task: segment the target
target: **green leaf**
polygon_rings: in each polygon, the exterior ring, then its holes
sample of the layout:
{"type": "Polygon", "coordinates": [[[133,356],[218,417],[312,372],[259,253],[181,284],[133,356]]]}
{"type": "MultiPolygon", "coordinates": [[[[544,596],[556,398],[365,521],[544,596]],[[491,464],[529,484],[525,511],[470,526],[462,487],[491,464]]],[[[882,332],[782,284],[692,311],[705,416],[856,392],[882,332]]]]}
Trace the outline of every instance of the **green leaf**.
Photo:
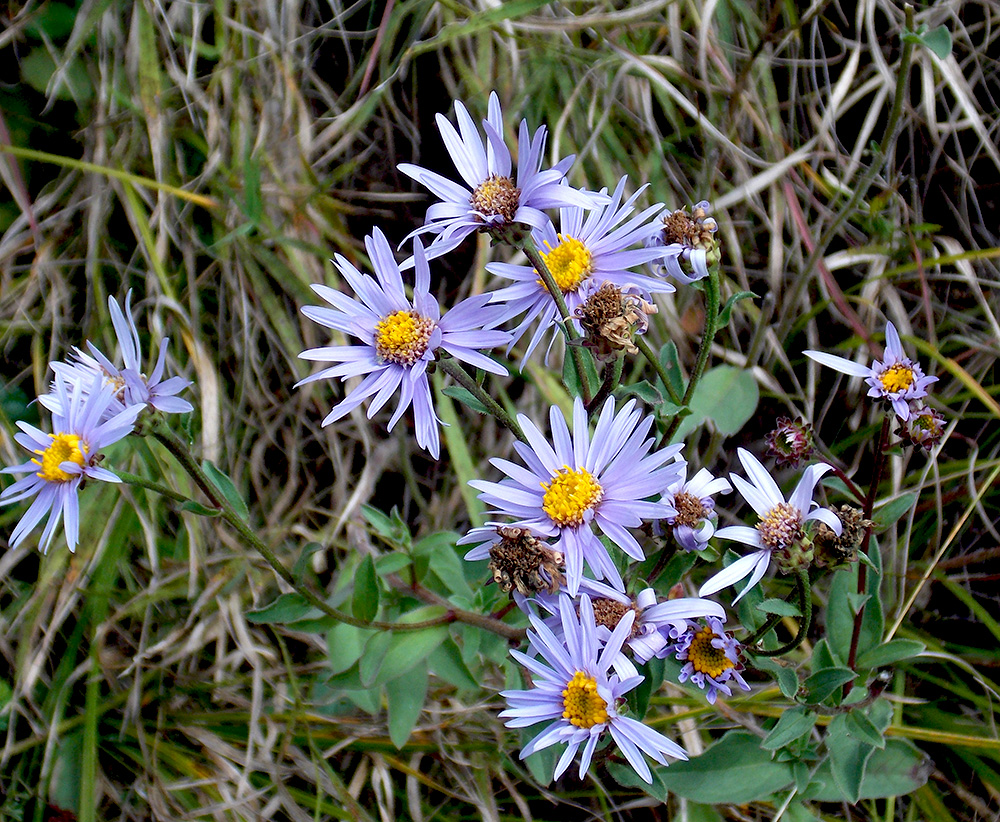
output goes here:
{"type": "Polygon", "coordinates": [[[825,741],[829,754],[830,767],[834,782],[843,795],[846,801],[853,804],[859,801],[861,793],[861,787],[867,763],[876,748],[852,736],[848,732],[847,715],[839,714],[832,721],[825,741]]]}
{"type": "Polygon", "coordinates": [[[209,460],[204,460],[202,464],[203,469],[210,480],[224,497],[237,515],[245,522],[249,522],[249,513],[245,502],[237,490],[232,480],[209,460]]]}
{"type": "Polygon", "coordinates": [[[859,656],[857,660],[858,666],[864,668],[878,668],[918,656],[926,649],[924,643],[909,639],[894,639],[867,651],[859,656]]]}
{"type": "Polygon", "coordinates": [[[256,624],[286,624],[295,622],[303,619],[320,615],[322,612],[315,608],[301,595],[295,592],[283,593],[275,600],[261,609],[248,611],[246,615],[247,621],[256,624]]]}
{"type": "Polygon", "coordinates": [[[782,748],[804,736],[810,733],[815,725],[817,717],[813,712],[803,707],[795,707],[783,713],[776,724],[761,743],[761,747],[766,750],[775,750],[782,748]]]}
{"type": "Polygon", "coordinates": [[[872,519],[874,523],[874,530],[879,533],[886,531],[902,517],[912,510],[919,496],[917,492],[907,492],[893,499],[873,512],[872,519]]]}
{"type": "Polygon", "coordinates": [[[648,381],[644,380],[634,384],[619,386],[616,395],[623,398],[634,396],[652,408],[658,408],[658,406],[665,402],[663,395],[652,385],[648,381]]]}
{"type": "Polygon", "coordinates": [[[395,552],[378,557],[376,561],[376,568],[380,576],[384,577],[389,574],[397,573],[404,568],[411,564],[412,560],[407,554],[400,552],[395,552]]]}
{"type": "MultiPolygon", "coordinates": [[[[447,625],[440,625],[417,631],[405,631],[393,632],[389,643],[380,665],[373,670],[366,666],[367,649],[361,660],[361,681],[366,686],[371,687],[397,678],[419,664],[449,636],[449,629],[447,625]]],[[[409,622],[417,622],[443,615],[447,610],[440,606],[428,606],[409,613],[398,621],[402,624],[409,622]]]]}
{"type": "Polygon", "coordinates": [[[697,386],[690,402],[691,413],[681,424],[673,441],[678,442],[707,420],[711,420],[719,434],[729,436],[738,433],[755,412],[759,401],[759,391],[756,381],[750,372],[733,366],[721,365],[707,371],[697,386]]]}
{"type": "Polygon", "coordinates": [[[670,341],[662,346],[658,354],[658,358],[667,375],[670,385],[677,397],[683,397],[685,390],[684,380],[679,360],[679,354],[676,346],[674,342],[670,341]]]}
{"type": "Polygon", "coordinates": [[[374,620],[378,612],[380,595],[374,562],[371,555],[366,555],[362,560],[357,569],[354,578],[354,588],[351,606],[353,615],[357,619],[367,622],[374,620]]]}
{"type": "Polygon", "coordinates": [[[729,298],[720,312],[718,319],[718,326],[720,329],[726,327],[730,321],[732,311],[737,302],[747,299],[756,299],[760,296],[752,292],[743,291],[735,294],[729,298]]]}
{"type": "MultiPolygon", "coordinates": [[[[858,800],[878,799],[911,794],[926,783],[933,766],[928,757],[904,740],[889,739],[883,750],[874,750],[869,759],[858,792],[858,800]]],[[[814,780],[801,799],[822,802],[836,802],[851,801],[840,789],[831,772],[831,762],[827,760],[821,764],[814,775],[814,780]]]]}
{"type": "MultiPolygon", "coordinates": [[[[831,584],[827,610],[827,639],[831,651],[841,664],[848,660],[854,625],[855,613],[851,606],[852,598],[857,605],[858,568],[856,564],[847,570],[836,572],[831,584]]],[[[880,644],[884,627],[884,619],[878,592],[881,581],[881,566],[878,546],[873,540],[868,547],[873,566],[867,571],[866,603],[859,636],[857,651],[859,655],[880,644]]]]}
{"type": "Polygon", "coordinates": [[[652,783],[646,783],[630,765],[617,762],[609,762],[607,768],[609,773],[618,785],[623,787],[641,790],[662,803],[667,801],[669,791],[661,776],[666,770],[653,768],[651,771],[652,783]]]}
{"type": "Polygon", "coordinates": [[[731,731],[700,755],[688,761],[671,764],[669,768],[657,767],[654,772],[667,790],[693,801],[714,804],[743,804],[762,799],[789,786],[793,781],[793,773],[789,764],[772,761],[770,753],[762,749],[758,737],[744,731],[731,731]]]}
{"type": "Polygon", "coordinates": [[[442,393],[449,397],[458,401],[461,405],[470,409],[477,413],[484,415],[489,415],[490,411],[474,394],[464,387],[455,385],[450,385],[442,389],[442,393]]]}
{"type": "Polygon", "coordinates": [[[920,26],[917,32],[904,31],[902,39],[925,47],[941,60],[945,59],[950,55],[952,48],[952,38],[950,32],[945,25],[941,25],[927,32],[926,26],[920,26]]]}
{"type": "Polygon", "coordinates": [[[800,685],[797,673],[794,668],[785,666],[772,657],[754,657],[752,663],[753,667],[772,674],[775,678],[782,693],[788,699],[796,699],[800,685]]]}
{"type": "Polygon", "coordinates": [[[461,650],[450,636],[427,656],[430,669],[435,675],[459,689],[469,691],[478,691],[482,684],[470,671],[462,657],[461,650]]]}
{"type": "Polygon", "coordinates": [[[854,710],[846,714],[847,733],[856,740],[879,749],[885,748],[885,740],[883,735],[870,719],[861,710],[854,710]]]}
{"type": "MultiPolygon", "coordinates": [[[[389,651],[390,646],[393,642],[394,636],[391,631],[375,631],[368,640],[358,662],[358,671],[359,685],[364,688],[369,688],[373,685],[381,670],[389,651]]],[[[403,671],[397,671],[396,676],[400,675],[403,671]]]]}
{"type": "MultiPolygon", "coordinates": [[[[576,369],[573,352],[567,347],[564,357],[562,376],[564,384],[572,396],[583,396],[582,387],[576,369]]],[[[599,386],[601,382],[592,354],[585,348],[581,346],[584,377],[588,382],[592,395],[594,386],[599,386]]]]}
{"type": "Polygon", "coordinates": [[[801,616],[801,610],[797,605],[780,599],[770,598],[762,601],[757,607],[765,613],[774,614],[784,617],[801,616]]]}
{"type": "Polygon", "coordinates": [[[396,748],[401,749],[408,739],[420,715],[426,696],[429,678],[426,662],[423,661],[403,676],[385,683],[387,706],[389,736],[396,748]]]}
{"type": "Polygon", "coordinates": [[[805,680],[804,684],[808,694],[808,701],[818,703],[822,702],[844,685],[857,678],[857,674],[848,668],[833,667],[817,670],[805,680]]]}
{"type": "Polygon", "coordinates": [[[375,632],[375,629],[361,628],[344,623],[337,623],[328,630],[326,637],[328,656],[328,660],[333,674],[338,674],[347,670],[359,660],[366,645],[375,632]]]}
{"type": "Polygon", "coordinates": [[[361,506],[362,513],[366,520],[380,537],[394,548],[408,552],[412,544],[412,539],[408,527],[399,514],[398,510],[394,506],[389,515],[375,508],[366,504],[361,506]]]}
{"type": "Polygon", "coordinates": [[[198,516],[215,517],[221,515],[221,510],[205,506],[193,500],[186,500],[180,507],[181,510],[193,513],[198,516]]]}

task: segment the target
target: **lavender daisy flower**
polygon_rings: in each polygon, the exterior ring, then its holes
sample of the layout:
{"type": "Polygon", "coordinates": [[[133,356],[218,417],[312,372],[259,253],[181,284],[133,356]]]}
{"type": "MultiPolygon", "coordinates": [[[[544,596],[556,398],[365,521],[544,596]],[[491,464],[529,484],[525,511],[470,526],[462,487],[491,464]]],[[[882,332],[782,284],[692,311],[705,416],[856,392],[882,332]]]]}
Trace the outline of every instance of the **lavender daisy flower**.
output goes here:
{"type": "Polygon", "coordinates": [[[896,329],[891,322],[887,322],[885,332],[886,347],[883,361],[875,360],[870,368],[842,357],[819,351],[807,350],[802,352],[815,361],[851,376],[864,377],[869,386],[868,396],[888,400],[898,418],[904,422],[910,418],[910,402],[927,396],[926,387],[939,378],[925,376],[920,365],[906,356],[896,329]]]}
{"type": "Polygon", "coordinates": [[[415,284],[412,304],[406,296],[399,266],[383,233],[377,229],[364,241],[378,281],[359,272],[346,258],[337,254],[336,265],[360,299],[360,302],[324,285],[312,285],[313,290],[334,308],[306,306],[302,313],[319,324],[356,337],[364,344],[313,348],[298,355],[307,360],[339,363],[297,382],[296,387],[318,380],[366,375],[360,384],[325,417],[324,426],[343,417],[366,399],[373,396],[367,414],[370,419],[400,389],[400,399],[387,427],[391,430],[412,402],[414,410],[417,443],[436,459],[440,450],[439,435],[426,368],[441,350],[462,361],[495,374],[506,375],[508,370],[478,350],[506,344],[510,333],[491,329],[501,321],[500,309],[488,306],[489,294],[468,297],[442,316],[438,302],[429,294],[430,272],[422,243],[414,241],[415,284]]]}
{"type": "Polygon", "coordinates": [[[740,643],[729,633],[724,630],[721,620],[713,616],[708,616],[704,628],[693,622],[675,627],[672,632],[675,642],[658,655],[662,658],[673,654],[683,665],[678,678],[681,683],[689,681],[706,692],[707,701],[711,704],[715,703],[719,692],[732,696],[730,683],[734,683],[746,692],[751,689],[739,672],[744,668],[739,657],[740,643]]]}
{"type": "Polygon", "coordinates": [[[622,679],[609,671],[631,629],[633,616],[627,613],[602,649],[597,633],[593,610],[589,597],[582,596],[579,617],[568,598],[560,609],[563,638],[559,638],[535,615],[528,615],[533,629],[527,632],[532,646],[543,659],[538,660],[516,650],[511,651],[512,656],[529,670],[534,678],[533,687],[527,690],[511,690],[500,692],[510,706],[499,715],[507,720],[507,727],[525,727],[548,721],[548,726],[521,750],[520,759],[557,743],[567,745],[555,768],[554,777],[558,779],[567,769],[582,746],[579,773],[581,779],[589,768],[596,746],[607,731],[638,775],[648,783],[653,780],[642,753],[662,765],[668,764],[664,755],[687,760],[687,754],[680,746],[636,720],[620,714],[618,709],[624,695],[639,685],[644,677],[637,675],[622,679]]]}
{"type": "Polygon", "coordinates": [[[687,285],[709,276],[709,266],[718,263],[721,258],[720,246],[714,235],[717,230],[717,224],[714,218],[707,215],[710,207],[709,201],[701,201],[694,206],[690,215],[685,209],[675,210],[664,217],[657,233],[648,240],[649,245],[660,248],[663,258],[662,266],[655,266],[654,271],[663,275],[672,277],[687,285]]]}
{"type": "MultiPolygon", "coordinates": [[[[629,248],[644,243],[660,228],[650,220],[663,208],[661,204],[654,205],[627,220],[646,185],[622,203],[627,177],[622,177],[608,204],[585,215],[585,209],[578,206],[560,208],[560,233],[549,220],[533,234],[537,247],[549,249],[540,253],[562,293],[571,315],[585,303],[587,287],[592,284],[610,283],[621,288],[627,285],[637,286],[646,298],[653,292],[670,293],[676,288],[658,279],[628,272],[627,270],[663,257],[663,248],[629,248]]],[[[528,358],[548,331],[556,335],[556,323],[561,320],[553,298],[533,267],[503,263],[487,264],[487,271],[515,282],[495,292],[492,300],[507,304],[507,317],[526,315],[514,331],[508,352],[537,318],[538,323],[525,354],[528,358]]]]}
{"type": "MultiPolygon", "coordinates": [[[[679,625],[686,626],[688,620],[712,616],[725,619],[725,611],[720,604],[706,599],[687,597],[660,601],[655,590],[647,587],[634,596],[624,593],[607,584],[585,578],[580,583],[580,595],[590,597],[596,621],[598,638],[602,643],[608,642],[622,620],[629,613],[634,614],[632,627],[622,647],[628,649],[639,663],[643,664],[659,654],[670,642],[672,629],[679,625]]],[[[552,596],[540,591],[532,600],[554,615],[544,620],[557,636],[560,630],[559,607],[568,601],[565,596],[552,596]]],[[[634,666],[615,665],[618,674],[624,677],[635,673],[634,666]]]]}
{"type": "Polygon", "coordinates": [[[574,155],[568,156],[549,169],[541,170],[542,160],[547,130],[541,125],[530,140],[526,121],[521,121],[518,138],[519,156],[516,184],[513,178],[511,153],[504,141],[502,112],[497,94],[492,92],[489,99],[488,116],[482,123],[486,138],[484,143],[471,117],[461,102],[455,102],[458,131],[442,113],[435,118],[443,140],[465,186],[432,171],[410,163],[399,164],[398,169],[420,183],[442,200],[428,208],[424,225],[410,236],[429,232],[436,235],[428,249],[428,257],[434,258],[455,249],[465,237],[476,231],[501,230],[514,224],[524,224],[540,229],[549,221],[542,209],[570,206],[593,208],[607,199],[590,192],[581,191],[559,184],[573,163],[574,155]]]}
{"type": "Polygon", "coordinates": [[[780,567],[785,567],[794,562],[796,551],[801,549],[806,536],[802,526],[811,519],[825,523],[838,537],[843,529],[840,520],[832,511],[822,508],[811,509],[816,504],[812,499],[817,482],[832,467],[824,463],[807,467],[787,502],[775,482],[761,463],[745,449],[738,449],[739,458],[751,481],[730,473],[733,483],[761,519],[755,527],[729,526],[716,531],[716,537],[734,540],[760,549],[755,552],[742,557],[708,580],[699,591],[699,596],[708,596],[749,576],[751,580],[733,602],[738,602],[764,575],[772,559],[776,559],[780,567]]]}
{"type": "MultiPolygon", "coordinates": [[[[88,341],[89,354],[74,346],[70,362],[51,362],[54,372],[72,385],[80,385],[85,393],[89,391],[96,374],[115,386],[113,397],[105,411],[106,416],[112,416],[125,409],[137,405],[141,407],[149,406],[164,413],[188,413],[194,410],[192,404],[176,395],[192,384],[179,376],[163,379],[169,338],[163,338],[153,370],[148,377],[142,370],[142,348],[130,305],[132,289],[126,294],[125,313],[114,298],[108,297],[108,304],[124,367],[119,368],[92,343],[88,341]]],[[[58,406],[59,396],[53,386],[53,392],[39,397],[39,401],[52,412],[66,413],[58,406]]]]}
{"type": "Polygon", "coordinates": [[[730,483],[724,478],[716,478],[704,467],[689,481],[686,480],[686,465],[683,474],[669,486],[663,500],[674,508],[676,513],[667,517],[666,522],[673,528],[673,536],[682,547],[689,551],[699,551],[704,549],[717,528],[718,516],[714,510],[714,501],[711,496],[718,493],[731,493],[733,489],[730,483]]]}
{"type": "Polygon", "coordinates": [[[598,578],[606,579],[623,591],[623,581],[605,546],[593,531],[593,525],[633,559],[644,559],[642,548],[627,528],[639,526],[643,519],[662,519],[674,510],[657,499],[662,492],[682,471],[682,462],[663,465],[677,455],[683,445],[673,445],[650,455],[653,439],[646,437],[654,421],[650,415],[642,419],[633,399],[627,402],[616,415],[614,399],[610,397],[602,408],[592,438],[589,434],[588,416],[580,397],[574,403],[572,437],[558,406],[549,409],[553,445],[524,414],[517,417],[529,444],[513,443],[526,468],[497,457],[490,462],[508,476],[500,482],[471,481],[471,485],[481,491],[480,498],[497,512],[516,519],[515,526],[527,528],[540,536],[558,538],[553,548],[565,556],[569,592],[575,596],[583,574],[584,560],[598,578]]]}
{"type": "Polygon", "coordinates": [[[84,478],[117,483],[121,480],[113,473],[98,465],[101,449],[127,436],[144,405],[133,405],[106,418],[106,410],[113,401],[116,387],[97,374],[86,392],[79,382],[71,385],[57,374],[53,391],[60,411],[53,412],[52,426],[55,433],[46,433],[22,421],[16,423],[21,430],[14,438],[22,447],[38,456],[21,465],[4,468],[1,473],[30,473],[0,493],[0,504],[12,504],[34,496],[34,500],[11,534],[10,545],[14,549],[45,516],[49,515],[40,540],[40,549],[46,553],[59,521],[63,521],[69,551],[74,551],[79,537],[79,506],[77,492],[84,478]]]}

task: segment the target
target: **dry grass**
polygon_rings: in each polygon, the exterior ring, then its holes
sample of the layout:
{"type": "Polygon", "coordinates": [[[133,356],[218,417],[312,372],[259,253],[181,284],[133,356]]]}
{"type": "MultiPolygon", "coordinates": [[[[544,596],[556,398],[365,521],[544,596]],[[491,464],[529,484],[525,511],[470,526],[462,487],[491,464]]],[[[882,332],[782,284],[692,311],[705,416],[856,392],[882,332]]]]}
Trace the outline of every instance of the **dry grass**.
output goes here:
{"type": "MultiPolygon", "coordinates": [[[[672,208],[710,198],[720,219],[727,293],[752,290],[762,299],[740,303],[713,354],[755,373],[765,400],[741,440],[698,433],[699,459],[721,471],[734,442],[758,440],[777,414],[826,420],[819,433],[832,447],[870,424],[866,411],[796,353],[870,335],[887,315],[942,378],[936,393],[956,424],[938,462],[900,461],[886,491],[919,489],[924,499],[894,545],[892,606],[905,631],[935,635],[910,604],[944,611],[935,563],[997,545],[997,492],[973,502],[1000,450],[995,361],[1000,349],[998,198],[999,11],[987,0],[920,8],[917,23],[949,28],[955,44],[947,59],[917,47],[900,128],[855,210],[844,210],[873,161],[895,89],[902,11],[886,0],[847,4],[532,2],[192,2],[9,6],[0,35],[7,85],[0,92],[0,143],[52,153],[50,160],[0,153],[0,176],[14,203],[0,204],[0,337],[5,385],[0,401],[0,462],[19,463],[12,422],[48,381],[46,366],[85,339],[113,348],[106,299],[132,289],[151,338],[171,335],[171,367],[195,381],[190,431],[202,456],[222,466],[252,503],[261,535],[291,564],[314,541],[313,568],[332,591],[347,588],[358,553],[382,551],[361,517],[361,504],[398,508],[417,534],[463,529],[470,518],[447,460],[436,465],[411,447],[404,422],[393,436],[359,412],[324,430],[319,424],[342,389],[324,384],[291,390],[308,369],[296,354],[326,340],[298,309],[315,301],[309,284],[338,282],[329,258],[337,252],[364,265],[362,238],[376,224],[398,242],[421,220],[426,201],[394,167],[411,160],[449,171],[432,119],[456,97],[480,114],[493,88],[510,116],[550,125],[550,154],[578,153],[573,184],[611,187],[623,173],[672,208]]],[[[37,557],[29,546],[0,554],[0,655],[8,664],[0,817],[46,819],[37,798],[74,808],[75,773],[99,786],[100,807],[78,810],[87,819],[305,819],[563,818],[514,757],[513,740],[495,718],[496,699],[435,680],[417,731],[401,752],[387,740],[384,714],[369,715],[324,686],[325,635],[251,624],[245,614],[275,598],[274,576],[222,527],[143,493],[90,490],[80,550],[37,557]]],[[[856,809],[859,818],[973,819],[995,813],[1000,782],[994,760],[978,759],[971,785],[983,807],[942,804],[956,759],[916,799],[856,809]]],[[[692,362],[697,344],[701,295],[684,290],[662,303],[656,331],[692,362]]],[[[484,264],[496,252],[479,242],[438,268],[444,301],[488,287],[484,264]]],[[[645,818],[640,802],[610,785],[573,794],[582,818],[645,818]]],[[[958,699],[981,722],[991,721],[981,686],[939,670],[914,688],[958,699]]],[[[186,479],[152,441],[111,461],[185,489],[186,479]]],[[[462,424],[474,466],[508,447],[503,430],[465,414],[462,424]]],[[[502,383],[527,414],[549,404],[539,367],[502,383]]],[[[982,561],[947,570],[977,602],[997,605],[982,561]]],[[[989,668],[998,658],[977,635],[975,649],[945,639],[939,649],[989,668]]],[[[910,725],[938,728],[943,718],[915,707],[910,725]]],[[[719,810],[731,818],[768,818],[767,808],[719,810]]],[[[0,533],[8,534],[22,509],[3,508],[0,533]]],[[[495,664],[486,665],[492,685],[504,684],[495,664]]]]}

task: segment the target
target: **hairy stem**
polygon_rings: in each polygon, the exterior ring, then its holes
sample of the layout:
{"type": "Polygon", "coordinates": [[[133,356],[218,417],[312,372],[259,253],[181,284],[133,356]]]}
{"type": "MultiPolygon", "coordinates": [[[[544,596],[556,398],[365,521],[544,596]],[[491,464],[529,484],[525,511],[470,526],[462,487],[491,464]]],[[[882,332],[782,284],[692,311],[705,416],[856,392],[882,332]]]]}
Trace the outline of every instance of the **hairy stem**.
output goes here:
{"type": "Polygon", "coordinates": [[[524,635],[522,630],[473,612],[457,608],[443,597],[419,586],[404,586],[422,600],[448,609],[444,615],[434,619],[408,624],[360,620],[333,607],[323,598],[297,579],[272,550],[237,512],[214,484],[191,453],[186,443],[164,424],[160,423],[153,427],[151,434],[167,448],[198,485],[214,507],[220,509],[221,515],[233,528],[243,544],[257,552],[280,578],[311,605],[337,621],[360,627],[391,631],[413,631],[458,622],[473,625],[495,633],[509,640],[519,639],[524,635]]]}
{"type": "Polygon", "coordinates": [[[807,637],[812,625],[813,614],[811,589],[808,570],[803,569],[796,572],[796,586],[800,609],[802,615],[797,633],[793,639],[778,648],[771,650],[754,649],[753,653],[758,656],[771,657],[783,655],[797,648],[807,637]]]}
{"type": "Polygon", "coordinates": [[[437,363],[440,368],[479,400],[500,423],[514,434],[522,443],[527,441],[517,421],[508,414],[506,410],[489,395],[465,370],[458,361],[450,357],[443,357],[437,363]]]}

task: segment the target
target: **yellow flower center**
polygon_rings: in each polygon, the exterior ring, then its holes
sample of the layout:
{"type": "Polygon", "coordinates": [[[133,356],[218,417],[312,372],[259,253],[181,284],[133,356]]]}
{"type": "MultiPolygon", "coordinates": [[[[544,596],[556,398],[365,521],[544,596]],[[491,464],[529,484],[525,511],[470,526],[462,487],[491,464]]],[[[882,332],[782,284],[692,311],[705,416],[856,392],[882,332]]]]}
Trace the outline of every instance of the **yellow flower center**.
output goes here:
{"type": "Polygon", "coordinates": [[[386,316],[375,327],[375,344],[377,356],[384,362],[391,362],[402,365],[411,366],[424,355],[427,349],[430,337],[435,327],[434,322],[412,310],[400,310],[386,316]]]}
{"type": "Polygon", "coordinates": [[[591,253],[584,243],[577,239],[559,234],[560,243],[548,252],[540,252],[554,280],[564,294],[576,290],[584,279],[592,273],[592,257],[591,253]]]}
{"type": "Polygon", "coordinates": [[[587,729],[599,724],[606,723],[609,718],[606,701],[598,694],[596,679],[578,670],[562,692],[564,704],[563,718],[578,728],[587,729]]]}
{"type": "Polygon", "coordinates": [[[39,450],[34,452],[41,455],[41,460],[33,459],[32,462],[40,466],[41,470],[36,473],[41,478],[49,482],[67,482],[79,476],[68,473],[59,467],[63,462],[72,462],[82,467],[86,464],[87,445],[81,442],[80,437],[74,434],[49,434],[53,442],[43,451],[39,450]]]}
{"type": "Polygon", "coordinates": [[[565,465],[563,470],[553,478],[549,484],[540,483],[545,490],[542,505],[544,511],[558,526],[577,526],[583,523],[585,513],[595,507],[603,497],[603,489],[594,477],[585,469],[574,470],[565,465]]]}
{"type": "Polygon", "coordinates": [[[773,550],[786,547],[801,535],[801,515],[797,508],[788,503],[780,503],[771,509],[756,526],[764,546],[773,550]]]}
{"type": "Polygon", "coordinates": [[[901,363],[898,363],[891,366],[882,373],[879,378],[883,388],[887,393],[894,393],[904,391],[910,387],[915,381],[913,369],[901,363]]]}
{"type": "Polygon", "coordinates": [[[521,191],[510,177],[492,174],[474,190],[470,198],[470,204],[475,211],[490,217],[498,216],[508,223],[513,222],[520,203],[520,197],[521,191]]]}
{"type": "Polygon", "coordinates": [[[728,669],[735,667],[735,663],[725,655],[724,649],[714,647],[711,642],[718,637],[711,628],[706,626],[695,635],[688,650],[688,659],[694,670],[712,678],[717,678],[728,669]]]}

